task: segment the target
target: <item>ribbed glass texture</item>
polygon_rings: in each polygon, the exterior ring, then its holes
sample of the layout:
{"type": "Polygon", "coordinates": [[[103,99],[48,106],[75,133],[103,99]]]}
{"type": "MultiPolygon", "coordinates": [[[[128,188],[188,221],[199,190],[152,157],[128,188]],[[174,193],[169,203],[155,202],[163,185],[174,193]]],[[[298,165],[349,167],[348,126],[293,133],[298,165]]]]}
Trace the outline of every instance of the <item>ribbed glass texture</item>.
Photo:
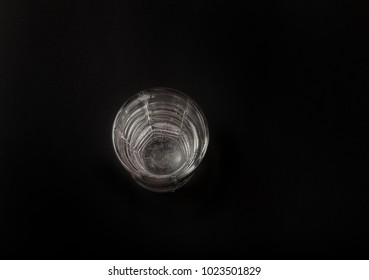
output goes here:
{"type": "Polygon", "coordinates": [[[191,177],[194,171],[204,157],[209,141],[209,133],[207,124],[204,114],[195,101],[185,94],[169,88],[154,88],[142,91],[136,94],[123,104],[115,119],[113,129],[113,143],[117,156],[125,168],[140,185],[152,191],[161,192],[173,191],[184,185],[191,177]]]}

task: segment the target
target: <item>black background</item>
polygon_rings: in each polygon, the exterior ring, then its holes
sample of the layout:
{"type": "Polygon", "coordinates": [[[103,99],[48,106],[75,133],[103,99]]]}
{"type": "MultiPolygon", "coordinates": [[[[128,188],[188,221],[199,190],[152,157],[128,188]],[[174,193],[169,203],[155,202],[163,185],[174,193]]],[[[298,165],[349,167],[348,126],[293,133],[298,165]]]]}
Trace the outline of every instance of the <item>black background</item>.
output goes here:
{"type": "Polygon", "coordinates": [[[205,1],[20,1],[0,0],[0,257],[4,259],[330,259],[368,259],[368,189],[368,142],[365,136],[368,129],[368,68],[369,4],[364,1],[205,1]],[[191,95],[204,110],[210,126],[210,144],[205,159],[188,187],[172,194],[154,194],[136,186],[122,169],[112,149],[111,132],[114,116],[124,101],[137,91],[156,86],[172,87],[191,95]]]}

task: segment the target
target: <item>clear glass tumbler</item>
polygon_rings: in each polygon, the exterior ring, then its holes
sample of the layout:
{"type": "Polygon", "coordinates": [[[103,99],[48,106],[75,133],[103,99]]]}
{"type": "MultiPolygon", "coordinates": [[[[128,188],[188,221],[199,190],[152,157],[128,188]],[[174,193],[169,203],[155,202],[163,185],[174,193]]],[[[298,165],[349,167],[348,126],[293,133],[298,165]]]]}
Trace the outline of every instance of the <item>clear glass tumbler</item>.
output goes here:
{"type": "Polygon", "coordinates": [[[206,152],[209,140],[209,132],[207,122],[201,109],[189,96],[176,90],[167,88],[153,88],[137,93],[125,102],[118,112],[113,125],[113,143],[116,154],[124,167],[140,185],[149,190],[157,192],[167,192],[176,190],[187,183],[202,160],[206,152]]]}

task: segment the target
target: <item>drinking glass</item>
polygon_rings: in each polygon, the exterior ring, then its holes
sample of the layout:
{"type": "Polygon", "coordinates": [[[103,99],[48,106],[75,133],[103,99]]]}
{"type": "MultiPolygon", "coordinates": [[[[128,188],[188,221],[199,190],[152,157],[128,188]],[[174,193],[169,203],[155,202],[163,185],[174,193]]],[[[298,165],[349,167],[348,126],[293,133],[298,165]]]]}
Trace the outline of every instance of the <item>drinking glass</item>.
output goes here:
{"type": "Polygon", "coordinates": [[[124,167],[132,176],[137,183],[146,189],[157,192],[167,192],[174,191],[187,183],[202,160],[206,152],[209,140],[209,132],[207,122],[202,111],[192,98],[180,91],[168,88],[152,88],[137,93],[127,100],[117,113],[113,127],[113,145],[117,156],[124,167]]]}

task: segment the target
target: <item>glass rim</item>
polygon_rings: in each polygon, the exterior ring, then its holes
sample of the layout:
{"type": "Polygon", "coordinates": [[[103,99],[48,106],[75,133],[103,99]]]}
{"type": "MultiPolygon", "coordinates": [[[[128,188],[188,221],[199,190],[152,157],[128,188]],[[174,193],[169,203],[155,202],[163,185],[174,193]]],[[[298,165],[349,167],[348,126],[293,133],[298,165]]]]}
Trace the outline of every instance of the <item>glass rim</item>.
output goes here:
{"type": "Polygon", "coordinates": [[[202,161],[206,153],[209,143],[209,129],[207,120],[203,111],[194,99],[185,93],[175,89],[168,87],[152,87],[137,92],[127,99],[119,109],[114,119],[112,133],[112,140],[115,153],[118,158],[120,162],[126,170],[129,173],[136,178],[143,179],[147,179],[152,181],[161,182],[169,179],[180,180],[188,176],[195,171],[202,161]],[[121,155],[118,151],[117,144],[115,140],[116,133],[115,131],[118,118],[121,114],[130,104],[138,99],[141,94],[146,93],[151,91],[161,91],[161,93],[168,95],[176,95],[184,99],[192,105],[198,112],[203,123],[204,141],[203,145],[198,151],[193,162],[187,169],[182,172],[163,175],[159,175],[151,176],[138,171],[136,168],[127,165],[124,161],[121,155]]]}

